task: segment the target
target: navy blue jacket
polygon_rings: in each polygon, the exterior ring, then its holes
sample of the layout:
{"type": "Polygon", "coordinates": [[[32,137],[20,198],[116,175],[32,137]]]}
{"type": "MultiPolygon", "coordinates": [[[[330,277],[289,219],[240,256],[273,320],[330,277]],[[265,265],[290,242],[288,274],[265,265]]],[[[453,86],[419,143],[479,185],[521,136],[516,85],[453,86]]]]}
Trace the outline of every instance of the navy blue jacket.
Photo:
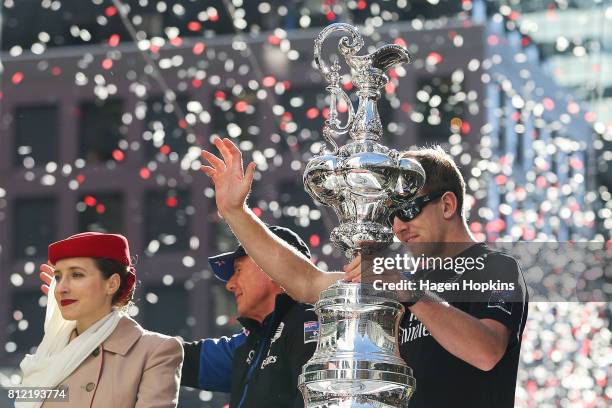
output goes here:
{"type": "Polygon", "coordinates": [[[242,332],[233,336],[202,340],[183,344],[185,351],[185,359],[183,364],[181,385],[213,391],[230,392],[230,408],[279,407],[303,407],[303,401],[297,386],[297,379],[302,367],[312,355],[315,349],[318,331],[317,315],[311,310],[312,306],[295,302],[286,294],[277,295],[274,311],[264,319],[263,324],[248,318],[238,318],[244,328],[242,332]]]}

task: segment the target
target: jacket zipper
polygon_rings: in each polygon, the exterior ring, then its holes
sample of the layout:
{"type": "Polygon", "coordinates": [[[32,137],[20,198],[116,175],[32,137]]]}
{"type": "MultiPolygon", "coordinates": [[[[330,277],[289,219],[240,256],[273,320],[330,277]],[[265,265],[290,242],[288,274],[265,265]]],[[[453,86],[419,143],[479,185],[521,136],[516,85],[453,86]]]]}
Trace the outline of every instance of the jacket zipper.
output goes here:
{"type": "Polygon", "coordinates": [[[262,339],[262,343],[259,348],[257,356],[253,363],[249,369],[245,383],[246,383],[241,397],[238,404],[237,408],[242,408],[245,399],[248,391],[249,384],[255,369],[259,364],[263,352],[267,344],[274,321],[274,312],[270,319],[270,321],[266,328],[266,335],[262,339]]]}

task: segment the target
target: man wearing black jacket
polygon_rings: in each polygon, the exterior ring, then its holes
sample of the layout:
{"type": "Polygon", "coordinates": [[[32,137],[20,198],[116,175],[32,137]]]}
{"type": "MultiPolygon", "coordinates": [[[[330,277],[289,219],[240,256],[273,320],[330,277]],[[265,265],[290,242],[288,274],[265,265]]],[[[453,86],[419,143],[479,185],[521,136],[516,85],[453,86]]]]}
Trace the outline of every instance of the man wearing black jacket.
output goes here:
{"type": "MultiPolygon", "coordinates": [[[[417,159],[425,171],[427,182],[414,199],[407,202],[393,215],[392,226],[395,237],[412,253],[440,259],[479,258],[484,259],[484,269],[467,272],[461,278],[476,283],[496,280],[515,284],[511,291],[497,290],[483,291],[475,301],[467,298],[456,302],[441,301],[427,291],[408,290],[410,297],[404,302],[408,311],[400,324],[400,354],[413,370],[418,385],[410,403],[410,407],[513,407],[521,340],[528,312],[528,294],[520,266],[513,258],[476,242],[467,225],[463,204],[466,193],[465,182],[452,158],[440,148],[436,147],[404,152],[403,156],[417,159]]],[[[305,302],[315,301],[321,291],[334,282],[330,275],[295,253],[285,244],[275,238],[245,204],[254,176],[255,164],[251,163],[243,170],[241,151],[231,140],[215,138],[213,142],[224,160],[205,150],[202,157],[210,163],[201,168],[214,182],[217,209],[256,262],[272,277],[283,285],[291,296],[305,302]]],[[[361,280],[361,259],[359,255],[345,268],[347,280],[361,280]]]]}
{"type": "MultiPolygon", "coordinates": [[[[239,319],[244,328],[240,333],[228,338],[206,339],[184,344],[185,353],[181,385],[212,391],[230,392],[230,408],[266,407],[303,407],[303,401],[297,386],[297,379],[302,367],[312,355],[316,347],[318,323],[316,314],[311,310],[312,306],[296,302],[262,271],[246,253],[241,245],[235,251],[209,258],[210,265],[217,278],[226,282],[226,288],[233,293],[236,299],[239,319]]],[[[310,259],[310,249],[299,236],[287,228],[272,226],[270,230],[302,255],[310,259]]]]}

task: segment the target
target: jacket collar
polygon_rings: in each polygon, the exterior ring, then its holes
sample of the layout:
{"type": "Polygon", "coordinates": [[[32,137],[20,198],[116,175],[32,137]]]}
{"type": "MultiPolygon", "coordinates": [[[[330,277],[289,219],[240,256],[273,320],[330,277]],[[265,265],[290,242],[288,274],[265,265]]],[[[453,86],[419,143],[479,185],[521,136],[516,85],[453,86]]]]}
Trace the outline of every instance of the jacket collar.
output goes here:
{"type": "Polygon", "coordinates": [[[259,333],[263,333],[263,328],[269,324],[276,325],[282,320],[287,312],[296,303],[290,296],[285,293],[281,293],[276,296],[274,310],[266,317],[262,323],[250,318],[242,317],[238,317],[238,321],[250,332],[259,333]]]}
{"type": "Polygon", "coordinates": [[[144,332],[144,329],[134,320],[127,316],[123,316],[113,332],[102,344],[104,350],[124,356],[140,338],[144,332]]]}

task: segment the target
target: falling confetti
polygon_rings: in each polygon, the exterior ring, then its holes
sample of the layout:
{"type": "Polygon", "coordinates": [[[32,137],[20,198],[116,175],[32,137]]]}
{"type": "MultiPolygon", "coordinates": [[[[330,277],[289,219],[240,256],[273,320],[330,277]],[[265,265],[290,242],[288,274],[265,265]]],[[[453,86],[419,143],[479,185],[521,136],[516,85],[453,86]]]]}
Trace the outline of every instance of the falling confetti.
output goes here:
{"type": "MultiPolygon", "coordinates": [[[[570,36],[564,29],[568,23],[585,28],[592,21],[612,21],[612,8],[603,2],[577,6],[565,1],[547,1],[537,5],[524,1],[411,2],[406,0],[287,2],[106,0],[24,2],[3,0],[2,47],[7,56],[0,66],[3,104],[17,92],[26,92],[46,82],[61,84],[63,95],[73,92],[96,102],[91,105],[76,105],[70,117],[83,136],[72,160],[45,145],[45,139],[29,137],[41,128],[52,132],[65,110],[42,105],[18,115],[2,110],[3,122],[22,135],[8,159],[23,183],[34,183],[42,191],[65,186],[80,197],[74,209],[86,227],[107,228],[111,219],[120,219],[122,200],[96,192],[99,169],[111,179],[127,169],[136,182],[161,193],[147,198],[134,216],[143,217],[147,210],[158,215],[160,228],[148,224],[142,258],[154,257],[176,247],[193,253],[179,257],[180,264],[197,272],[185,280],[170,273],[160,277],[160,289],[144,293],[142,303],[159,306],[172,297],[173,287],[191,291],[199,280],[212,280],[206,263],[194,252],[232,250],[233,237],[211,207],[209,214],[198,213],[183,192],[195,185],[212,202],[215,191],[199,182],[200,148],[209,148],[212,134],[232,138],[257,166],[257,184],[249,203],[263,220],[296,228],[309,241],[320,267],[338,268],[341,259],[328,243],[328,231],[336,222],[325,209],[318,208],[303,190],[301,179],[304,163],[322,147],[321,125],[330,114],[321,75],[312,68],[312,39],[320,28],[332,22],[350,21],[360,26],[367,44],[394,43],[408,48],[415,56],[413,65],[392,69],[379,106],[385,129],[385,143],[401,149],[428,143],[442,143],[465,173],[470,230],[481,240],[610,240],[612,228],[611,129],[609,47],[603,44],[603,33],[594,29],[570,36]],[[550,65],[546,79],[572,89],[572,93],[547,92],[532,65],[550,65]],[[592,148],[566,129],[586,129],[592,148]],[[200,248],[203,227],[217,241],[200,248]],[[489,30],[478,39],[471,34],[485,19],[489,30]],[[71,58],[56,58],[57,51],[74,45],[71,58]],[[515,78],[504,77],[501,67],[516,67],[515,78]],[[488,49],[489,54],[473,53],[474,45],[488,49]],[[283,180],[270,191],[269,180],[283,180]],[[457,53],[469,56],[458,65],[457,53]]],[[[564,404],[599,407],[611,395],[605,367],[580,362],[598,362],[610,335],[602,305],[590,304],[581,308],[536,306],[530,314],[517,390],[517,404],[564,404]]],[[[40,325],[20,310],[11,311],[10,333],[26,333],[40,325]]],[[[235,328],[235,316],[225,310],[210,320],[223,329],[235,328]]],[[[5,220],[8,200],[16,193],[0,185],[0,222],[5,220]]],[[[10,286],[21,287],[34,268],[30,266],[9,276],[10,286]]],[[[22,353],[12,334],[0,348],[7,354],[22,353]]],[[[24,244],[23,254],[32,258],[45,248],[24,244]]],[[[347,74],[340,80],[346,93],[355,93],[347,74]]],[[[198,325],[190,315],[183,326],[198,325]]],[[[347,104],[338,107],[346,118],[347,104]]],[[[137,316],[138,306],[129,310],[137,316]]]]}

